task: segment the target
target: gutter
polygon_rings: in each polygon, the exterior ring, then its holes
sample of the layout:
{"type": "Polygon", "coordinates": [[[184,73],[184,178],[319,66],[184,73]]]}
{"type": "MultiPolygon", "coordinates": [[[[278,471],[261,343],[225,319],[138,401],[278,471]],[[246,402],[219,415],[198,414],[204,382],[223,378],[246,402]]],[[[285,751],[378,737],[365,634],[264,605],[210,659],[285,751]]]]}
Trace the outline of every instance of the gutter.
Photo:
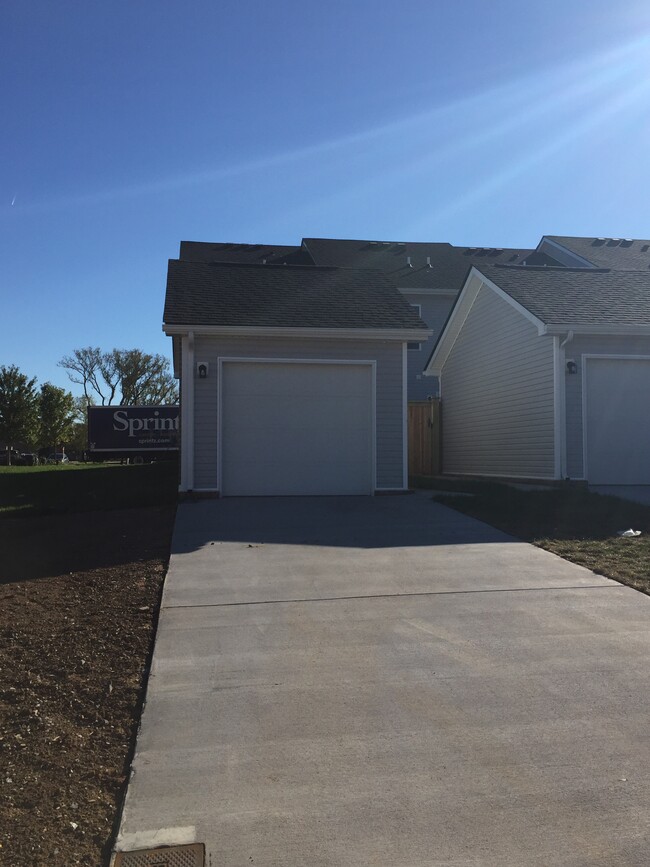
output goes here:
{"type": "Polygon", "coordinates": [[[432,330],[427,328],[422,329],[416,328],[403,329],[395,328],[328,328],[248,326],[231,326],[176,324],[163,323],[163,332],[169,336],[178,335],[186,335],[192,332],[196,335],[231,337],[235,336],[293,338],[353,339],[409,341],[423,342],[433,334],[432,330]]]}

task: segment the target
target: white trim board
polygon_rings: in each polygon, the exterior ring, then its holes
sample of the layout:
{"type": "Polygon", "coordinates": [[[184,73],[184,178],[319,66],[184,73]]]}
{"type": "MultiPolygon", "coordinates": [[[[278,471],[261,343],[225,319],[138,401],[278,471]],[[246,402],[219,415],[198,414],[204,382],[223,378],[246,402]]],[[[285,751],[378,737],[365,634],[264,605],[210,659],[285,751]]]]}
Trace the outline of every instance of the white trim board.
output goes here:
{"type": "Polygon", "coordinates": [[[535,252],[547,252],[543,250],[544,243],[551,247],[551,252],[557,250],[570,257],[576,260],[578,267],[585,267],[588,269],[593,269],[598,268],[598,266],[561,244],[553,240],[547,236],[543,236],[537,247],[535,252]]]}
{"type": "Polygon", "coordinates": [[[185,492],[192,489],[194,481],[194,416],[195,412],[194,393],[194,333],[190,332],[182,337],[181,404],[181,474],[179,490],[185,492]]]}
{"type": "Polygon", "coordinates": [[[397,287],[397,291],[405,295],[418,295],[427,296],[454,297],[458,294],[458,290],[446,289],[397,287]]]}
{"type": "Polygon", "coordinates": [[[405,341],[402,348],[402,454],[403,470],[402,485],[405,490],[408,486],[408,388],[408,345],[405,341]]]}
{"type": "Polygon", "coordinates": [[[575,335],[614,336],[650,336],[650,325],[633,324],[629,325],[577,325],[569,323],[556,324],[549,324],[545,326],[545,333],[552,335],[557,334],[563,335],[568,331],[572,331],[575,335]]]}
{"type": "Polygon", "coordinates": [[[560,336],[553,336],[553,371],[554,393],[554,459],[555,477],[560,480],[565,474],[565,451],[564,446],[566,439],[566,430],[564,406],[564,388],[565,366],[563,362],[564,351],[560,344],[560,336]]]}
{"type": "Polygon", "coordinates": [[[231,337],[235,336],[246,337],[331,339],[378,340],[413,341],[417,340],[424,341],[434,333],[431,329],[369,328],[310,328],[229,326],[169,324],[163,323],[163,332],[170,336],[187,334],[191,332],[198,335],[231,337]]]}

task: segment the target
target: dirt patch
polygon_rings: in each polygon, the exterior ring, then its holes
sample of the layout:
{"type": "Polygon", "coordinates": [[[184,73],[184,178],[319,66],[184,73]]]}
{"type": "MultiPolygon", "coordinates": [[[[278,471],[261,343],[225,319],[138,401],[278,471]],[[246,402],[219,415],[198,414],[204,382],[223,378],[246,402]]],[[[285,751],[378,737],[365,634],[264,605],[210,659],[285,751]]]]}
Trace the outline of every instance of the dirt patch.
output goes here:
{"type": "Polygon", "coordinates": [[[140,710],[144,678],[151,651],[162,584],[167,566],[174,508],[126,510],[0,521],[0,845],[0,865],[101,865],[107,863],[117,814],[123,796],[140,710]]]}

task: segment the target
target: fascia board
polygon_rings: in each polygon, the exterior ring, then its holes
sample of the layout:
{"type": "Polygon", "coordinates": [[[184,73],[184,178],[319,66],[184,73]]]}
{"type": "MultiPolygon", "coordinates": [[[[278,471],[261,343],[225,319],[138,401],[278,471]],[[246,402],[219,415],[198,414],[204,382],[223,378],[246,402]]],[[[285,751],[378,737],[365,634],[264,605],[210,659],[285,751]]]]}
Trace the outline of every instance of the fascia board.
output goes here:
{"type": "Polygon", "coordinates": [[[560,324],[550,324],[546,326],[546,333],[553,335],[565,335],[569,330],[575,334],[588,335],[610,335],[614,336],[627,335],[646,336],[650,335],[650,325],[596,325],[577,325],[569,323],[564,323],[560,324]]]}
{"type": "Polygon", "coordinates": [[[480,290],[483,277],[473,265],[469,271],[462,288],[450,312],[446,323],[423,371],[425,376],[439,376],[465,320],[480,290]],[[478,277],[479,281],[476,287],[472,287],[472,281],[474,277],[478,277]]]}
{"type": "Polygon", "coordinates": [[[538,246],[537,250],[543,252],[542,248],[544,244],[548,244],[552,250],[559,250],[572,257],[578,262],[578,266],[582,265],[592,269],[597,267],[594,263],[576,253],[569,248],[553,240],[547,236],[543,236],[538,246]]]}
{"type": "Polygon", "coordinates": [[[313,261],[315,262],[315,260],[309,248],[309,246],[307,242],[307,239],[303,237],[301,240],[301,247],[304,248],[313,261]]]}
{"type": "Polygon", "coordinates": [[[169,324],[163,323],[163,330],[166,335],[185,334],[191,331],[196,335],[231,337],[238,336],[291,338],[326,338],[364,340],[424,341],[433,334],[432,329],[367,329],[280,327],[218,326],[210,326],[175,324],[169,324]]]}
{"type": "Polygon", "coordinates": [[[446,289],[425,288],[403,287],[398,286],[397,289],[401,294],[413,294],[431,296],[435,296],[454,297],[458,294],[458,290],[446,289]]]}
{"type": "Polygon", "coordinates": [[[301,238],[301,248],[303,248],[306,252],[314,264],[316,266],[316,262],[314,257],[310,250],[305,238],[301,238]]]}

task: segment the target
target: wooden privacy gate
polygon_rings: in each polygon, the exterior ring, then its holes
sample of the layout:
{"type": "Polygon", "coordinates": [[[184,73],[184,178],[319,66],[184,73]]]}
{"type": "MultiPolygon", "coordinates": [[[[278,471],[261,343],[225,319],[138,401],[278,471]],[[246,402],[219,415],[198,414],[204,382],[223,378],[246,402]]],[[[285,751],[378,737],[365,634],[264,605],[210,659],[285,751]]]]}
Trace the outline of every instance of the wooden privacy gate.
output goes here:
{"type": "Polygon", "coordinates": [[[439,399],[435,398],[424,402],[408,403],[408,471],[410,476],[416,476],[420,475],[429,476],[438,475],[441,470],[441,408],[439,399]]]}

